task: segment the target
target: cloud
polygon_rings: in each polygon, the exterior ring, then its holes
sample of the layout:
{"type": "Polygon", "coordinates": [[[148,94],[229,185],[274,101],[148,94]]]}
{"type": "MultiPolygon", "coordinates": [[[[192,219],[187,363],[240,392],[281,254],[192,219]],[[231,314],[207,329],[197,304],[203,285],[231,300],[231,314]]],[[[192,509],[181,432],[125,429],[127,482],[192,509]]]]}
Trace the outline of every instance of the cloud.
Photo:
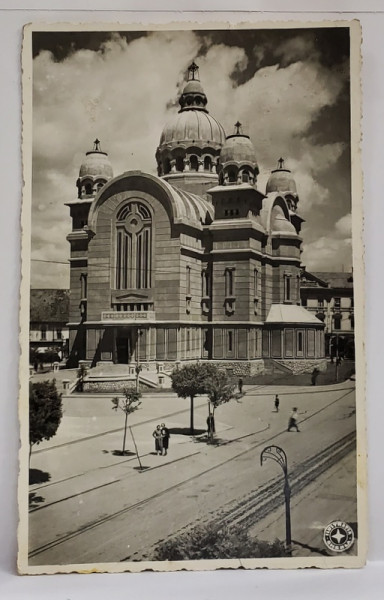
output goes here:
{"type": "MultiPolygon", "coordinates": [[[[223,125],[227,133],[232,133],[234,124],[239,118],[255,145],[261,173],[258,184],[262,192],[270,172],[281,154],[294,173],[300,197],[300,209],[307,218],[306,239],[322,239],[323,234],[309,217],[314,207],[324,207],[324,215],[332,204],[331,182],[325,184],[322,176],[330,166],[335,166],[344,150],[343,142],[316,144],[311,132],[321,112],[336,104],[344,84],[343,75],[321,66],[309,36],[296,36],[275,48],[276,64],[262,67],[264,52],[260,48],[255,55],[259,68],[250,79],[238,86],[236,75],[247,72],[248,58],[244,48],[209,42],[191,32],[156,32],[129,42],[115,34],[97,50],[75,50],[61,62],[56,62],[49,52],[43,51],[34,60],[33,164],[32,255],[34,259],[66,262],[69,256],[69,245],[65,238],[70,229],[69,209],[63,204],[77,196],[75,184],[84,153],[91,148],[94,139],[99,136],[103,150],[108,151],[116,175],[133,168],[156,174],[155,153],[163,126],[178,109],[177,102],[188,64],[194,59],[199,63],[202,83],[208,97],[208,109],[223,125]]],[[[32,286],[37,287],[67,287],[69,270],[66,266],[34,262],[32,270],[32,286]]],[[[335,227],[335,236],[342,233],[335,227]]]]}
{"type": "Polygon", "coordinates": [[[350,212],[339,219],[335,224],[335,228],[337,233],[338,233],[343,237],[351,237],[352,227],[352,216],[350,212]]]}

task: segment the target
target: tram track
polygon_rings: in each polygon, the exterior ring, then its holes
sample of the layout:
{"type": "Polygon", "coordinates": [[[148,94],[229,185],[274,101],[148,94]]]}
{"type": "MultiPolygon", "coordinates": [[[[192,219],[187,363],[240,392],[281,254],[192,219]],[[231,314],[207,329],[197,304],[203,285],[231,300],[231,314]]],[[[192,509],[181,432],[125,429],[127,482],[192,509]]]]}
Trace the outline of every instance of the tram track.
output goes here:
{"type": "MultiPolygon", "coordinates": [[[[281,430],[268,438],[255,443],[251,443],[249,447],[223,461],[173,485],[150,496],[130,505],[87,523],[75,530],[58,537],[30,551],[29,558],[32,558],[48,550],[56,547],[64,543],[119,517],[143,506],[162,496],[174,491],[179,488],[249,453],[254,451],[257,447],[268,444],[281,435],[285,430],[281,430]]],[[[306,418],[302,422],[307,420],[315,416],[354,391],[353,387],[344,394],[331,402],[306,418]]],[[[325,452],[331,452],[330,448],[335,445],[331,445],[330,447],[304,462],[303,465],[312,460],[318,460],[318,456],[325,452]]],[[[97,486],[86,491],[91,492],[104,486],[97,486]]],[[[304,488],[310,482],[304,483],[307,477],[304,477],[302,484],[304,488]]],[[[71,496],[72,499],[77,496],[81,496],[84,492],[71,496]]],[[[66,501],[67,499],[59,500],[54,504],[66,501]]],[[[246,437],[250,435],[255,435],[260,432],[256,432],[242,437],[246,437]]],[[[279,486],[277,481],[272,485],[279,486]]],[[[316,473],[312,480],[320,474],[316,473]]],[[[275,502],[281,502],[276,497],[275,502]]],[[[259,494],[255,491],[257,498],[259,494]]],[[[340,440],[334,443],[339,444],[340,440]]],[[[332,465],[328,465],[325,470],[332,465]]],[[[41,510],[46,507],[40,507],[41,510]]]]}
{"type": "MultiPolygon", "coordinates": [[[[182,528],[167,538],[167,542],[182,537],[192,532],[195,528],[210,524],[231,528],[241,525],[244,529],[248,529],[283,505],[284,499],[283,485],[281,476],[277,476],[254,491],[246,495],[240,500],[232,501],[222,507],[218,514],[217,510],[208,514],[196,523],[190,524],[182,528]]],[[[336,464],[356,448],[356,432],[353,431],[310,458],[296,466],[290,471],[289,478],[291,489],[291,496],[295,496],[316,479],[336,464]]],[[[145,551],[145,556],[139,552],[121,559],[121,562],[132,560],[152,560],[151,556],[160,543],[165,540],[160,540],[145,551]]]]}

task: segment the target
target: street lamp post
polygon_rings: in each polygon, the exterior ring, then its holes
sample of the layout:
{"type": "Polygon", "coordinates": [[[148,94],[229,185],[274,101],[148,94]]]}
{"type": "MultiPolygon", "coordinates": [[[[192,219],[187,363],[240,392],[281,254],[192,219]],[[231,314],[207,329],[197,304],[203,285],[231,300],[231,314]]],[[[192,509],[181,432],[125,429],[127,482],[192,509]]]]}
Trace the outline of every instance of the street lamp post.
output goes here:
{"type": "Polygon", "coordinates": [[[264,461],[268,458],[272,459],[280,465],[284,474],[284,486],[285,506],[286,528],[286,544],[289,554],[291,554],[292,547],[291,528],[290,500],[291,492],[288,476],[288,470],[287,457],[285,451],[280,447],[273,445],[263,448],[260,457],[261,467],[264,461]]]}
{"type": "Polygon", "coordinates": [[[142,369],[140,365],[140,337],[142,336],[143,332],[140,328],[138,328],[137,333],[137,345],[136,350],[137,354],[136,361],[136,369],[135,367],[136,375],[136,390],[138,393],[139,389],[139,376],[142,369]]]}

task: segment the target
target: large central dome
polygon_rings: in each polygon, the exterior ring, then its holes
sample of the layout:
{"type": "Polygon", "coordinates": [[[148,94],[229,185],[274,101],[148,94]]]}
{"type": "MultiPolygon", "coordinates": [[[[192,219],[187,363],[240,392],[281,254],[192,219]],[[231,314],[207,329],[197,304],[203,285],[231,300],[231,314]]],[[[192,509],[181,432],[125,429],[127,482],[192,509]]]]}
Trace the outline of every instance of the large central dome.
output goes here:
{"type": "Polygon", "coordinates": [[[216,119],[206,112],[202,111],[187,110],[181,111],[169,122],[165,126],[160,139],[160,147],[164,144],[171,144],[175,141],[179,146],[181,141],[187,145],[194,144],[201,146],[211,146],[221,148],[225,140],[225,133],[223,127],[216,119]]]}
{"type": "Polygon", "coordinates": [[[218,121],[210,115],[206,107],[207,103],[207,98],[199,79],[198,66],[193,62],[188,69],[188,80],[179,99],[180,109],[165,126],[161,136],[159,146],[156,153],[156,158],[158,166],[158,174],[168,178],[181,173],[203,173],[216,175],[217,159],[226,138],[224,129],[218,121]]]}

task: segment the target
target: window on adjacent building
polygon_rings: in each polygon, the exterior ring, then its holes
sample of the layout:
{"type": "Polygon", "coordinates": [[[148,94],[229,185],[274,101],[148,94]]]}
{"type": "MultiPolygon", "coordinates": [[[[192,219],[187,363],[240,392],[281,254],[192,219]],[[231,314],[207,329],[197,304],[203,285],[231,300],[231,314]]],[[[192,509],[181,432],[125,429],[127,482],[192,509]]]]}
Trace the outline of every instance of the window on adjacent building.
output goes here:
{"type": "Polygon", "coordinates": [[[302,301],[302,306],[305,307],[307,306],[307,298],[303,298],[302,301]]]}
{"type": "Polygon", "coordinates": [[[226,297],[230,297],[234,296],[234,269],[232,268],[227,268],[225,271],[225,295],[226,297]]]}
{"type": "Polygon", "coordinates": [[[319,308],[323,308],[324,306],[324,299],[320,298],[318,300],[318,306],[319,308]]]}
{"type": "Polygon", "coordinates": [[[46,340],[47,326],[44,324],[42,324],[41,327],[41,340],[46,340]]]}
{"type": "Polygon", "coordinates": [[[340,330],[341,328],[341,317],[337,316],[334,319],[334,329],[336,330],[340,330]]]}
{"type": "Polygon", "coordinates": [[[57,329],[56,332],[57,339],[60,339],[58,340],[62,339],[62,331],[61,329],[57,329]]]}
{"type": "Polygon", "coordinates": [[[143,204],[139,202],[131,202],[126,205],[118,212],[116,222],[116,289],[145,289],[151,287],[152,245],[152,219],[149,209],[143,204]]]}
{"type": "Polygon", "coordinates": [[[337,299],[335,296],[334,301],[334,307],[338,309],[340,309],[341,305],[341,299],[338,297],[337,299]]]}

